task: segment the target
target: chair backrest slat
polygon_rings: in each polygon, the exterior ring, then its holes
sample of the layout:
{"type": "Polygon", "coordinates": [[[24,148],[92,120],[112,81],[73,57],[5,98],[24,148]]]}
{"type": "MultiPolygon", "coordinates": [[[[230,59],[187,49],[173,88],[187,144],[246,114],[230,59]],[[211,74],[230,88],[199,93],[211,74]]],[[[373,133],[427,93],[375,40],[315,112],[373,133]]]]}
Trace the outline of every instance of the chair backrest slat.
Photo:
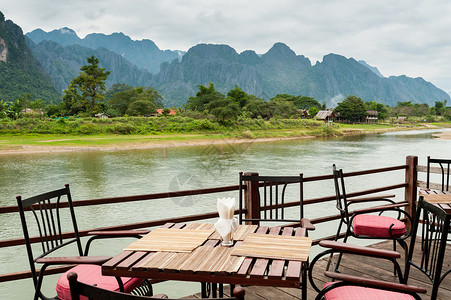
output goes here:
{"type": "Polygon", "coordinates": [[[287,222],[300,223],[303,217],[303,177],[301,173],[299,176],[270,176],[248,175],[244,175],[240,172],[240,195],[239,199],[240,215],[240,222],[253,221],[259,223],[259,222],[272,221],[283,223],[287,222]],[[252,219],[246,218],[242,216],[245,189],[244,191],[245,182],[249,182],[257,188],[258,188],[259,210],[259,216],[253,216],[252,219]],[[290,219],[286,209],[287,209],[286,204],[289,202],[286,197],[290,197],[294,202],[299,200],[299,216],[290,219]],[[300,186],[299,190],[287,188],[291,185],[298,185],[300,186]],[[298,191],[300,195],[296,195],[298,191]]]}
{"type": "Polygon", "coordinates": [[[65,188],[45,193],[24,199],[20,196],[16,196],[20,215],[30,266],[35,284],[37,276],[34,261],[38,258],[43,257],[71,243],[76,243],[76,251],[75,255],[83,255],[81,242],[79,237],[77,225],[70,192],[69,186],[67,183],[65,188]],[[30,240],[30,234],[36,232],[28,230],[34,225],[36,228],[42,251],[35,250],[37,255],[34,255],[30,240]],[[75,238],[63,239],[63,232],[75,232],[75,238]],[[68,223],[62,219],[66,220],[66,214],[73,224],[68,223]],[[31,215],[27,218],[26,210],[31,210],[31,215]],[[66,208],[63,209],[62,201],[67,202],[66,208]]]}

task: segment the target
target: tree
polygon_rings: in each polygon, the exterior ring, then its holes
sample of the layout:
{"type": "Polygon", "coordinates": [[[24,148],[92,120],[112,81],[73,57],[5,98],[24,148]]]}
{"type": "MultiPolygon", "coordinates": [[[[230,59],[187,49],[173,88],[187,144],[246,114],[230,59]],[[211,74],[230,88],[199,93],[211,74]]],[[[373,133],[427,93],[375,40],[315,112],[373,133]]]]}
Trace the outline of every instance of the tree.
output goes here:
{"type": "Polygon", "coordinates": [[[290,117],[294,115],[298,112],[293,102],[291,101],[284,100],[279,98],[272,98],[268,103],[271,118],[272,117],[279,117],[286,118],[290,117]]]}
{"type": "Polygon", "coordinates": [[[313,106],[309,108],[308,111],[309,116],[312,117],[316,116],[318,114],[319,110],[317,107],[313,106]]]}
{"type": "Polygon", "coordinates": [[[412,101],[407,101],[403,102],[398,102],[397,105],[398,109],[400,107],[408,106],[412,106],[412,101]]]}
{"type": "Polygon", "coordinates": [[[156,110],[155,106],[150,102],[145,100],[137,100],[130,104],[126,111],[126,114],[133,116],[144,116],[149,115],[155,112],[156,110]]]}
{"type": "Polygon", "coordinates": [[[245,106],[249,100],[249,95],[245,92],[241,90],[241,88],[235,85],[234,89],[230,90],[227,94],[227,97],[229,97],[241,107],[241,108],[245,106]]]}
{"type": "Polygon", "coordinates": [[[5,118],[7,116],[6,111],[7,111],[9,106],[8,103],[3,100],[0,100],[0,118],[5,118]]]}
{"type": "Polygon", "coordinates": [[[228,97],[226,98],[219,98],[214,100],[209,103],[207,107],[209,112],[213,115],[219,120],[223,122],[227,120],[234,120],[237,118],[241,111],[239,104],[232,100],[233,98],[228,97]]]}
{"type": "Polygon", "coordinates": [[[272,116],[271,115],[269,107],[268,102],[265,101],[259,98],[252,98],[251,100],[250,98],[247,104],[243,109],[251,118],[257,118],[259,117],[268,119],[272,116]]]}
{"type": "Polygon", "coordinates": [[[118,115],[124,115],[124,114],[145,116],[150,114],[155,113],[157,108],[163,108],[163,103],[161,95],[156,90],[151,87],[139,87],[139,86],[135,88],[131,87],[127,88],[129,89],[122,90],[113,94],[108,102],[112,109],[117,112],[118,115]]]}
{"type": "Polygon", "coordinates": [[[303,109],[308,110],[312,107],[314,107],[318,108],[318,110],[322,109],[322,105],[315,98],[306,96],[298,95],[300,96],[295,96],[287,94],[279,94],[274,97],[270,100],[279,100],[292,101],[296,109],[303,109]]]}
{"type": "Polygon", "coordinates": [[[120,92],[133,88],[132,86],[126,84],[120,83],[114,83],[108,90],[105,94],[105,100],[108,101],[117,93],[120,92]]]}
{"type": "Polygon", "coordinates": [[[185,107],[188,109],[197,111],[202,112],[207,112],[211,102],[217,101],[225,98],[225,96],[219,92],[216,91],[213,83],[210,82],[208,87],[202,85],[198,85],[199,91],[197,92],[195,97],[191,97],[188,99],[185,107]]]}
{"type": "Polygon", "coordinates": [[[342,117],[342,118],[351,122],[359,122],[367,115],[364,101],[360,98],[353,95],[349,95],[348,97],[338,104],[334,111],[342,117]]]}
{"type": "MultiPolygon", "coordinates": [[[[99,60],[93,55],[87,59],[88,64],[81,67],[79,76],[73,79],[70,85],[69,92],[72,93],[76,91],[77,93],[81,92],[81,98],[76,100],[81,100],[83,103],[77,106],[82,107],[86,104],[86,111],[93,114],[99,111],[98,103],[104,99],[105,86],[105,82],[110,72],[105,70],[104,68],[99,68],[99,60]]],[[[76,98],[71,95],[72,99],[76,98]]]]}
{"type": "Polygon", "coordinates": [[[78,89],[74,83],[71,83],[68,87],[64,92],[63,97],[62,108],[62,112],[61,110],[62,115],[69,116],[76,115],[81,112],[85,112],[87,108],[86,107],[86,101],[83,101],[83,100],[82,96],[78,93],[78,89]]]}
{"type": "Polygon", "coordinates": [[[371,101],[371,102],[365,102],[366,110],[370,110],[377,111],[378,113],[378,119],[384,120],[385,119],[388,117],[388,111],[387,107],[383,104],[379,103],[375,101],[371,101]]]}
{"type": "Polygon", "coordinates": [[[445,102],[437,101],[435,101],[435,107],[434,105],[435,110],[435,114],[438,115],[443,115],[443,114],[445,110],[445,102]]]}

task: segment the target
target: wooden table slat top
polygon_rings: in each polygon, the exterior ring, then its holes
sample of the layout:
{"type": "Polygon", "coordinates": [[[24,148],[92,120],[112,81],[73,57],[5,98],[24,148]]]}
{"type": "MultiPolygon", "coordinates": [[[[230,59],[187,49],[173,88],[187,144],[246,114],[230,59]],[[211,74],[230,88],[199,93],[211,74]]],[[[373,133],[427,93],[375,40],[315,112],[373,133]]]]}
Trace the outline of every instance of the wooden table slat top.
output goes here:
{"type": "MultiPolygon", "coordinates": [[[[111,259],[102,266],[102,272],[105,275],[150,278],[165,280],[175,280],[258,285],[267,286],[300,287],[302,266],[307,261],[311,243],[311,238],[301,237],[306,231],[290,228],[270,227],[251,225],[240,225],[235,235],[242,240],[236,241],[234,247],[223,247],[220,243],[220,237],[215,233],[211,233],[205,242],[190,252],[146,251],[138,251],[126,250],[111,259]],[[261,244],[261,238],[264,237],[262,246],[266,248],[273,244],[277,244],[280,250],[285,254],[299,248],[302,243],[306,254],[303,258],[287,256],[274,257],[250,257],[249,252],[238,255],[232,255],[236,250],[241,248],[246,249],[246,241],[249,236],[251,240],[257,236],[257,242],[261,244]]],[[[183,228],[187,231],[207,231],[215,228],[213,224],[192,223],[188,224],[168,224],[163,226],[170,229],[177,228],[174,232],[179,231],[183,228]]]]}
{"type": "Polygon", "coordinates": [[[205,242],[214,231],[214,228],[204,229],[197,228],[195,229],[185,229],[157,228],[125,248],[124,250],[159,251],[188,252],[190,252],[205,242]]]}
{"type": "Polygon", "coordinates": [[[443,191],[431,190],[420,190],[419,195],[426,201],[431,204],[435,205],[439,207],[446,212],[446,213],[451,214],[451,192],[447,191],[441,192],[443,191]]]}
{"type": "Polygon", "coordinates": [[[308,237],[297,237],[280,235],[262,234],[249,234],[243,242],[243,244],[233,250],[232,255],[240,255],[244,256],[277,259],[286,259],[303,261],[307,261],[310,251],[312,239],[308,237]]]}

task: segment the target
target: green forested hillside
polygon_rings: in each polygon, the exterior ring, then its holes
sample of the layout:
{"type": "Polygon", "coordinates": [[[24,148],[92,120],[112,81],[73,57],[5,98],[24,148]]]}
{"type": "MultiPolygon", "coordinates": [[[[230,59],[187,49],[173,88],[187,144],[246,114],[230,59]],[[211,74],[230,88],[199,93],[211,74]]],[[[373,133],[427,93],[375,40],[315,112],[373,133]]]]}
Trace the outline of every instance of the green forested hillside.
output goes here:
{"type": "Polygon", "coordinates": [[[9,20],[5,20],[4,16],[0,11],[0,100],[4,100],[9,102],[13,102],[19,97],[30,94],[32,99],[41,99],[48,103],[51,101],[58,101],[60,97],[52,83],[50,78],[41,66],[25,43],[25,39],[21,28],[9,20]]]}

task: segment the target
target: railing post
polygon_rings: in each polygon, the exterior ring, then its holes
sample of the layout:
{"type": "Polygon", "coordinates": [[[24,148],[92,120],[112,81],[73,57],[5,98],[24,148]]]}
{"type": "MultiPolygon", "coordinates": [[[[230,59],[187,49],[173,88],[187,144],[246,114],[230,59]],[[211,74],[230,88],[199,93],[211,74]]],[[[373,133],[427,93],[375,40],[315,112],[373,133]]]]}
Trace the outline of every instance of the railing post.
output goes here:
{"type": "MultiPolygon", "coordinates": [[[[258,182],[252,181],[245,181],[246,189],[244,201],[244,205],[246,209],[245,219],[260,219],[260,202],[258,182]]],[[[260,173],[246,173],[243,175],[250,176],[258,176],[260,173]]],[[[247,221],[246,224],[253,224],[258,225],[258,221],[247,221]]]]}
{"type": "Polygon", "coordinates": [[[418,175],[417,171],[418,161],[418,156],[407,156],[406,161],[407,167],[405,177],[405,181],[407,185],[405,189],[405,200],[410,204],[406,209],[407,213],[408,213],[414,218],[416,210],[416,202],[418,194],[417,193],[417,181],[418,175]]]}

